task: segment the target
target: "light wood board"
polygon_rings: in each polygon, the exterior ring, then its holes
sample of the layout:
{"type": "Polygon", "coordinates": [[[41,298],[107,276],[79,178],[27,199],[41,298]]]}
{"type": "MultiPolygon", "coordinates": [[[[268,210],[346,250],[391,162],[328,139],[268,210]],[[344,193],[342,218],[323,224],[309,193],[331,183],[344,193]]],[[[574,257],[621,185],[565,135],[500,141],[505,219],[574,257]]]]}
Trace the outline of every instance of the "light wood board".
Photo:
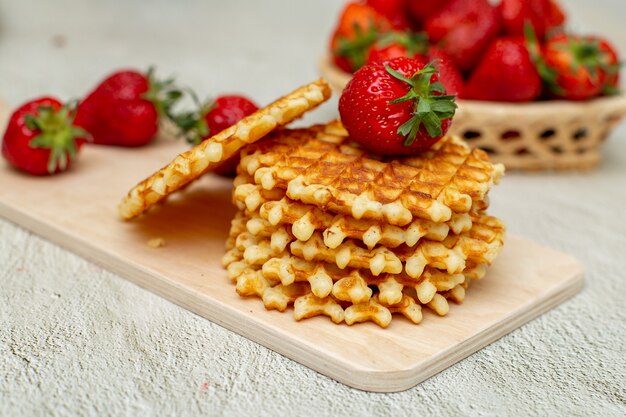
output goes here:
{"type": "MultiPolygon", "coordinates": [[[[184,144],[163,138],[151,146],[139,149],[128,149],[87,146],[81,155],[79,163],[68,173],[52,177],[36,178],[23,175],[9,168],[5,162],[0,162],[0,216],[5,218],[70,250],[189,310],[345,384],[364,390],[390,392],[407,389],[453,364],[567,299],[582,288],[582,266],[571,257],[515,236],[507,236],[504,251],[483,280],[472,284],[462,305],[452,305],[449,315],[442,318],[426,311],[421,325],[414,325],[398,315],[386,330],[370,323],[352,326],[332,324],[325,316],[296,323],[290,310],[285,313],[265,310],[260,299],[240,299],[220,263],[229,224],[234,211],[230,202],[231,182],[211,175],[206,176],[146,216],[134,222],[124,223],[116,216],[116,205],[129,188],[185,148],[184,144]],[[148,240],[158,237],[165,239],[167,245],[154,250],[147,245],[148,240]]],[[[6,108],[0,108],[1,126],[6,118],[6,108]]]]}

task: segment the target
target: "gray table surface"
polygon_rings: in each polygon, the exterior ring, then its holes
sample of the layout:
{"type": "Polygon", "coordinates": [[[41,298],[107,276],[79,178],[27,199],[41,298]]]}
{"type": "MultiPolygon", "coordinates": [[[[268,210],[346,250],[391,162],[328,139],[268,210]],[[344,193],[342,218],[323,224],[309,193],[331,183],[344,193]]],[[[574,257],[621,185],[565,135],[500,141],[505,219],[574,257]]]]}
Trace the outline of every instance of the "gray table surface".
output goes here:
{"type": "MultiPolygon", "coordinates": [[[[584,174],[510,174],[492,194],[493,212],[507,222],[509,230],[576,256],[587,266],[586,286],[578,296],[414,388],[397,394],[374,394],[351,389],[180,308],[4,220],[0,220],[0,415],[129,415],[432,415],[590,415],[615,416],[626,414],[626,347],[624,296],[626,292],[626,224],[622,219],[626,202],[626,126],[622,125],[604,147],[605,163],[596,171],[584,174]]],[[[233,91],[243,91],[263,103],[317,76],[315,61],[322,52],[341,1],[199,1],[96,0],[16,1],[0,0],[0,96],[13,105],[47,91],[65,98],[80,96],[108,71],[125,65],[143,68],[155,63],[162,74],[172,74],[204,95],[233,91]]],[[[564,0],[575,29],[606,33],[626,55],[626,37],[623,32],[626,4],[623,0],[564,0]]],[[[335,101],[307,118],[307,122],[328,120],[336,115],[335,101]]]]}

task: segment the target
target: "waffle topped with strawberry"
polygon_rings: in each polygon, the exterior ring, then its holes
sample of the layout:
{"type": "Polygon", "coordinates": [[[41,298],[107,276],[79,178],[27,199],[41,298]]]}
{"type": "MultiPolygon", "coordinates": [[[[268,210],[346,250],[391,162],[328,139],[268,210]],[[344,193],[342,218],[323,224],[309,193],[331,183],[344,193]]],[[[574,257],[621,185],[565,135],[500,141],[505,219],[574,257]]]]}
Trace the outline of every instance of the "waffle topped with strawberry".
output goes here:
{"type": "Polygon", "coordinates": [[[260,297],[266,308],[285,311],[292,306],[295,320],[325,315],[335,323],[353,324],[368,321],[387,328],[395,314],[416,324],[423,320],[422,307],[441,315],[448,314],[449,301],[462,302],[470,282],[483,277],[503,247],[504,226],[498,219],[487,214],[489,190],[503,177],[504,166],[490,162],[487,154],[446,133],[456,108],[454,96],[448,95],[435,66],[419,60],[395,58],[384,64],[369,64],[360,69],[346,88],[339,101],[341,120],[306,128],[277,130],[242,152],[232,197],[239,211],[232,223],[223,263],[240,297],[260,297]]]}
{"type": "Polygon", "coordinates": [[[128,218],[146,208],[145,204],[176,190],[176,185],[192,181],[216,159],[241,155],[234,184],[233,201],[239,210],[232,222],[222,262],[240,297],[260,297],[266,308],[283,311],[292,306],[296,321],[324,314],[334,322],[351,324],[368,321],[387,328],[395,313],[418,325],[422,319],[422,306],[444,316],[449,310],[448,299],[460,304],[471,281],[482,278],[503,247],[504,225],[496,218],[487,214],[489,190],[503,177],[504,166],[491,163],[486,152],[470,148],[463,140],[446,134],[456,110],[455,95],[448,95],[435,64],[403,57],[363,66],[356,74],[339,99],[340,120],[300,129],[277,128],[276,115],[287,121],[325,100],[327,87],[323,80],[313,83],[239,121],[216,136],[208,139],[132,190],[121,205],[121,216],[128,218]],[[179,166],[199,166],[185,174],[179,166]],[[269,119],[275,125],[268,128],[263,122],[269,119]],[[237,139],[243,135],[254,140],[237,139]]]}
{"type": "Polygon", "coordinates": [[[492,165],[484,152],[471,149],[459,139],[447,135],[440,139],[429,150],[408,156],[385,156],[369,151],[351,137],[339,121],[292,131],[287,129],[271,133],[266,139],[247,148],[242,155],[232,197],[239,210],[232,224],[223,264],[241,297],[260,297],[266,308],[285,311],[292,305],[295,319],[300,320],[320,315],[328,316],[333,322],[352,324],[368,320],[387,328],[395,314],[418,325],[423,319],[422,307],[441,315],[448,314],[449,301],[462,302],[470,282],[483,277],[503,246],[504,227],[498,219],[487,214],[489,189],[500,180],[504,170],[502,165],[492,165]]]}

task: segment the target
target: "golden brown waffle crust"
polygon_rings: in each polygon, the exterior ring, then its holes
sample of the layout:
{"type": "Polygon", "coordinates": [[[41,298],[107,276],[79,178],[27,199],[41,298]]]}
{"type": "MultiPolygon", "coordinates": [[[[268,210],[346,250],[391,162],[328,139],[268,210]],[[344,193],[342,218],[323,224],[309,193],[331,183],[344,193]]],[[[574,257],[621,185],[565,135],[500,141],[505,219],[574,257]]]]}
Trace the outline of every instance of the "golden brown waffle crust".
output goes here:
{"type": "Polygon", "coordinates": [[[179,155],[166,166],[138,184],[130,191],[118,207],[119,216],[126,220],[136,217],[155,204],[217,166],[235,154],[245,145],[259,140],[278,127],[286,125],[327,100],[331,94],[330,88],[325,80],[320,79],[297,89],[263,108],[189,150],[179,155]]]}
{"type": "Polygon", "coordinates": [[[471,149],[459,137],[445,136],[429,150],[421,154],[400,158],[387,158],[370,153],[352,141],[339,121],[323,126],[314,126],[308,129],[275,131],[268,140],[247,148],[243,153],[238,172],[266,190],[284,189],[290,199],[317,206],[322,209],[360,219],[375,220],[402,227],[419,218],[439,223],[450,220],[453,213],[467,213],[477,204],[486,204],[486,196],[490,188],[499,181],[504,172],[504,167],[498,164],[492,165],[486,153],[476,149],[471,149]]]}

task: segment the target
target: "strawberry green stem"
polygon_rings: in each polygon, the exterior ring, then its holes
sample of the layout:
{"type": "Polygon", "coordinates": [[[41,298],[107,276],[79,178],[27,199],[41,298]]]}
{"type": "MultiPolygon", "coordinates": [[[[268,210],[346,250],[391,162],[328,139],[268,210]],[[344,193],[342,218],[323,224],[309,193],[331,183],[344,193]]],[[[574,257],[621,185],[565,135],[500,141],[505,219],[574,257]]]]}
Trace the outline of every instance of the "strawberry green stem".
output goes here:
{"type": "Polygon", "coordinates": [[[540,77],[546,87],[555,94],[563,94],[563,89],[557,84],[557,71],[549,66],[546,62],[542,54],[540,45],[533,26],[528,20],[524,26],[524,32],[526,44],[530,57],[535,66],[540,77]]]}
{"type": "Polygon", "coordinates": [[[28,114],[25,119],[25,123],[28,128],[32,130],[36,130],[40,132],[36,137],[31,140],[29,144],[31,147],[38,148],[50,149],[50,155],[47,166],[48,173],[54,173],[58,167],[62,171],[66,169],[69,161],[75,158],[77,153],[76,138],[89,138],[90,134],[83,129],[73,125],[74,112],[73,105],[66,105],[57,110],[54,109],[50,106],[40,106],[37,111],[36,115],[28,114]]]}
{"type": "Polygon", "coordinates": [[[206,121],[206,115],[214,108],[214,103],[211,99],[201,103],[193,90],[187,90],[187,92],[195,104],[196,109],[189,111],[176,112],[170,111],[168,115],[169,119],[175,124],[179,131],[178,134],[179,137],[184,137],[187,142],[193,145],[199,144],[210,134],[210,130],[206,121]]]}
{"type": "Polygon", "coordinates": [[[148,91],[143,94],[142,98],[146,99],[153,103],[160,119],[169,117],[174,106],[183,96],[183,92],[175,85],[175,81],[173,78],[169,78],[162,80],[158,79],[155,75],[155,71],[154,67],[150,67],[147,72],[148,86],[148,91]]]}
{"type": "Polygon", "coordinates": [[[178,135],[184,137],[190,143],[194,145],[198,144],[210,133],[204,116],[209,112],[212,107],[212,102],[200,103],[195,93],[189,89],[178,88],[175,84],[175,80],[171,78],[160,80],[156,77],[154,68],[150,67],[147,72],[147,76],[149,87],[148,91],[144,93],[143,98],[152,102],[159,116],[159,120],[169,119],[179,130],[178,135]],[[196,105],[196,109],[191,111],[175,111],[175,107],[185,96],[187,93],[196,105]]]}
{"type": "Polygon", "coordinates": [[[428,36],[426,32],[403,32],[393,31],[382,34],[376,44],[377,46],[384,47],[394,44],[398,44],[402,46],[406,49],[408,57],[413,57],[416,55],[425,55],[429,50],[428,36]]]}
{"type": "Polygon", "coordinates": [[[385,67],[388,73],[397,79],[409,85],[410,88],[406,95],[389,102],[389,104],[396,104],[412,100],[414,108],[411,118],[398,128],[398,134],[405,138],[404,145],[411,146],[414,142],[421,127],[424,126],[428,134],[432,138],[443,136],[442,121],[453,117],[457,108],[455,95],[446,95],[446,89],[440,81],[432,82],[432,76],[439,73],[434,64],[438,61],[434,60],[416,73],[409,79],[386,64],[385,67]]]}
{"type": "Polygon", "coordinates": [[[352,68],[355,71],[360,68],[365,64],[369,47],[377,41],[379,35],[375,24],[373,20],[370,20],[368,27],[364,29],[355,22],[353,26],[355,35],[351,38],[343,37],[338,37],[338,45],[334,52],[338,56],[344,57],[349,61],[352,68]]]}

